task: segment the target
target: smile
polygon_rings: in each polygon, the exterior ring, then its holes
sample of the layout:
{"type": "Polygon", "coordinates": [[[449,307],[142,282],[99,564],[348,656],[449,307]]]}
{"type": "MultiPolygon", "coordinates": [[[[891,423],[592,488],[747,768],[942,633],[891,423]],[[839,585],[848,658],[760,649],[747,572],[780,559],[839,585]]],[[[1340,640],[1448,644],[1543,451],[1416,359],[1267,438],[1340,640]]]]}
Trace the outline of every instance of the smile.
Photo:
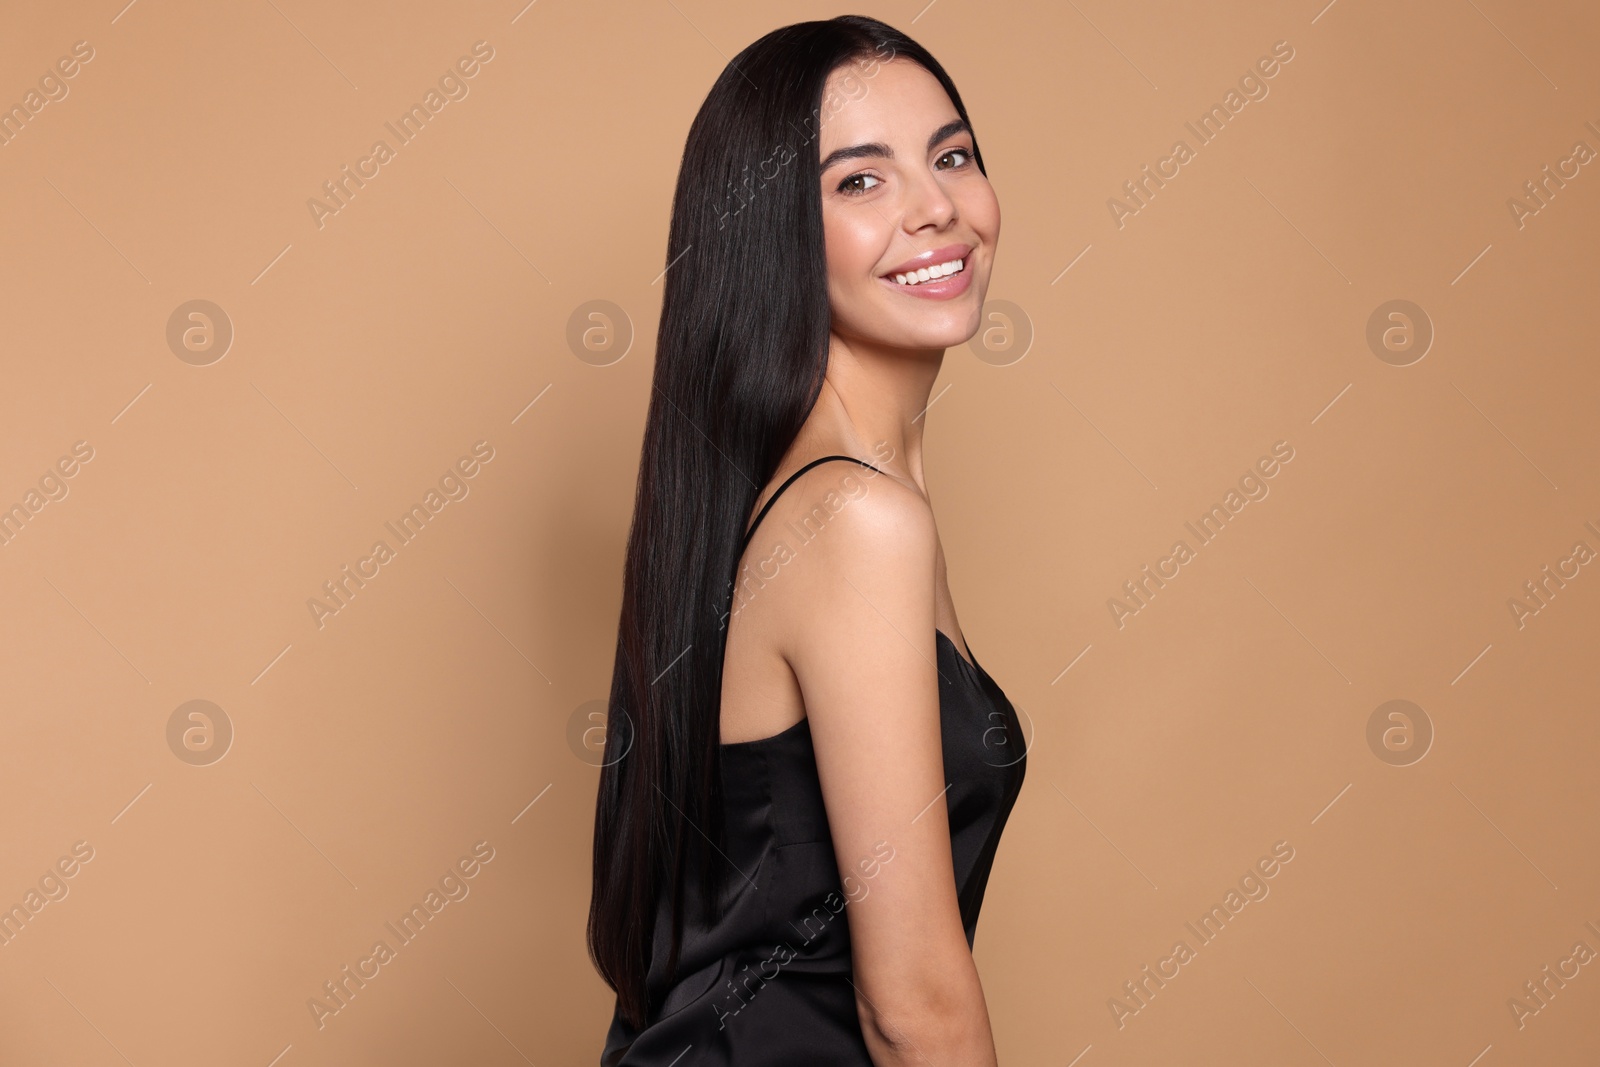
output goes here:
{"type": "Polygon", "coordinates": [[[972,288],[972,273],[968,268],[967,257],[947,260],[911,271],[897,271],[880,277],[880,282],[897,293],[909,297],[925,300],[951,300],[960,297],[972,288]]]}
{"type": "Polygon", "coordinates": [[[961,272],[964,268],[964,261],[960,258],[943,263],[937,264],[908,273],[897,273],[892,276],[897,285],[915,286],[937,280],[961,272]]]}

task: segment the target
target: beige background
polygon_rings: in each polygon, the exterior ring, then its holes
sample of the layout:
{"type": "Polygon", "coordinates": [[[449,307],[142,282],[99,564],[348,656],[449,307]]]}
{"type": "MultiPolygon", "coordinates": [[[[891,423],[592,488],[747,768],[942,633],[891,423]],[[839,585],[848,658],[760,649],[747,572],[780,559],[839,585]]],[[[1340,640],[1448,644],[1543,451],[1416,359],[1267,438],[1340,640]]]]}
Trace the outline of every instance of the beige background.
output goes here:
{"type": "Polygon", "coordinates": [[[945,63],[966,97],[1006,220],[990,299],[1019,307],[991,353],[951,349],[929,418],[928,465],[963,629],[1034,730],[1029,774],[995,867],[976,949],[1003,1064],[1588,1064],[1600,1057],[1600,965],[1591,961],[1520,1025],[1507,1002],[1582,943],[1600,951],[1596,692],[1600,567],[1590,562],[1521,626],[1507,603],[1581,541],[1600,551],[1595,289],[1600,177],[1589,163],[1520,227],[1507,202],[1582,142],[1600,150],[1600,13],[1581,3],[1269,4],[740,4],[685,0],[331,6],[279,0],[233,4],[12,5],[0,37],[0,103],[17,103],[81,40],[94,55],[0,152],[6,388],[0,394],[0,508],[64,484],[0,550],[4,700],[0,904],[63,885],[0,951],[0,1061],[9,1064],[594,1064],[613,1003],[582,947],[595,770],[567,740],[583,705],[606,694],[675,169],[689,122],[726,58],[776,25],[860,9],[908,30],[945,63]],[[450,103],[320,228],[307,205],[480,40],[494,51],[450,103]],[[1106,603],[1159,558],[1279,440],[1295,457],[1123,627],[1106,603]],[[494,858],[321,1029],[309,1004],[480,841],[494,858]],[[1280,40],[1295,54],[1211,144],[1185,130],[1280,40]],[[1295,854],[1210,945],[1186,931],[1280,840],[1295,854]],[[481,440],[493,454],[415,540],[401,546],[388,529],[481,440]],[[1183,137],[1196,157],[1119,229],[1106,202],[1183,137]],[[1396,298],[1421,307],[1434,340],[1384,359],[1367,342],[1368,319],[1396,298]],[[382,538],[396,555],[320,627],[306,604],[382,538]],[[1120,1026],[1108,1002],[1182,938],[1196,956],[1120,1026]],[[167,324],[191,300],[213,301],[233,330],[230,346],[170,347],[167,324]],[[1399,698],[1433,731],[1428,749],[1368,745],[1368,719],[1399,698]],[[566,341],[570,316],[593,299],[622,308],[610,346],[580,359],[566,341]],[[190,700],[212,701],[233,728],[220,761],[220,733],[168,744],[168,722],[190,700]],[[58,884],[46,876],[81,841],[94,855],[58,884]],[[57,484],[47,475],[81,440],[93,455],[57,484]]]}

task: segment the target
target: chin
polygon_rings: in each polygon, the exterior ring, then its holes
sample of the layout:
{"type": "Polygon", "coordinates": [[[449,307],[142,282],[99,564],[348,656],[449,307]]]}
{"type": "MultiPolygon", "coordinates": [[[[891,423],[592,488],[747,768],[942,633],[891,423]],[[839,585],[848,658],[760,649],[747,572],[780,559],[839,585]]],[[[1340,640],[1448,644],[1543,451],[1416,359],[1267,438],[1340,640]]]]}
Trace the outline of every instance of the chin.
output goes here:
{"type": "Polygon", "coordinates": [[[949,307],[940,309],[936,326],[930,311],[922,323],[908,326],[904,333],[908,340],[907,347],[926,348],[952,348],[964,345],[977,334],[982,325],[982,298],[963,300],[961,307],[949,307]]]}
{"type": "Polygon", "coordinates": [[[957,328],[934,330],[909,330],[894,342],[897,346],[912,351],[946,350],[963,346],[978,332],[975,326],[971,328],[957,328]]]}

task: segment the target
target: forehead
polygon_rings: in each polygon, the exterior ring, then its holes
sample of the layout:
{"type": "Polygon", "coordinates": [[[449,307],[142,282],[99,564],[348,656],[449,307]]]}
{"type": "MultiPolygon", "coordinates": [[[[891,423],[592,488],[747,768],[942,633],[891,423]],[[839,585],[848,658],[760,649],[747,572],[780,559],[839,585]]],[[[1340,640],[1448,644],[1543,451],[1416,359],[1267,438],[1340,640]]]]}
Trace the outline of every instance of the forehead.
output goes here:
{"type": "Polygon", "coordinates": [[[942,85],[928,70],[912,60],[900,57],[884,62],[849,62],[830,73],[823,92],[819,128],[819,157],[825,157],[838,148],[868,142],[879,142],[896,149],[897,158],[908,145],[913,156],[920,157],[929,133],[959,116],[942,85]]]}

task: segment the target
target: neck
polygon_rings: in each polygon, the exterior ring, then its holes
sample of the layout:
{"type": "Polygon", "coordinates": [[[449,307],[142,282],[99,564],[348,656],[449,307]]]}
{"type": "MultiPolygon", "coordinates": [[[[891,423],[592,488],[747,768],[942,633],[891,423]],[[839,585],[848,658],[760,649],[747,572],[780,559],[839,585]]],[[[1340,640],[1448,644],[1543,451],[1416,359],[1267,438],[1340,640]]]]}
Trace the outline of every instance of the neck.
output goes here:
{"type": "Polygon", "coordinates": [[[931,393],[943,359],[944,349],[916,350],[884,346],[857,339],[846,340],[836,334],[830,335],[829,361],[823,388],[808,425],[831,438],[845,441],[863,458],[882,457],[873,464],[906,476],[925,491],[922,457],[923,434],[931,393]],[[881,442],[893,451],[883,451],[881,442]]]}

